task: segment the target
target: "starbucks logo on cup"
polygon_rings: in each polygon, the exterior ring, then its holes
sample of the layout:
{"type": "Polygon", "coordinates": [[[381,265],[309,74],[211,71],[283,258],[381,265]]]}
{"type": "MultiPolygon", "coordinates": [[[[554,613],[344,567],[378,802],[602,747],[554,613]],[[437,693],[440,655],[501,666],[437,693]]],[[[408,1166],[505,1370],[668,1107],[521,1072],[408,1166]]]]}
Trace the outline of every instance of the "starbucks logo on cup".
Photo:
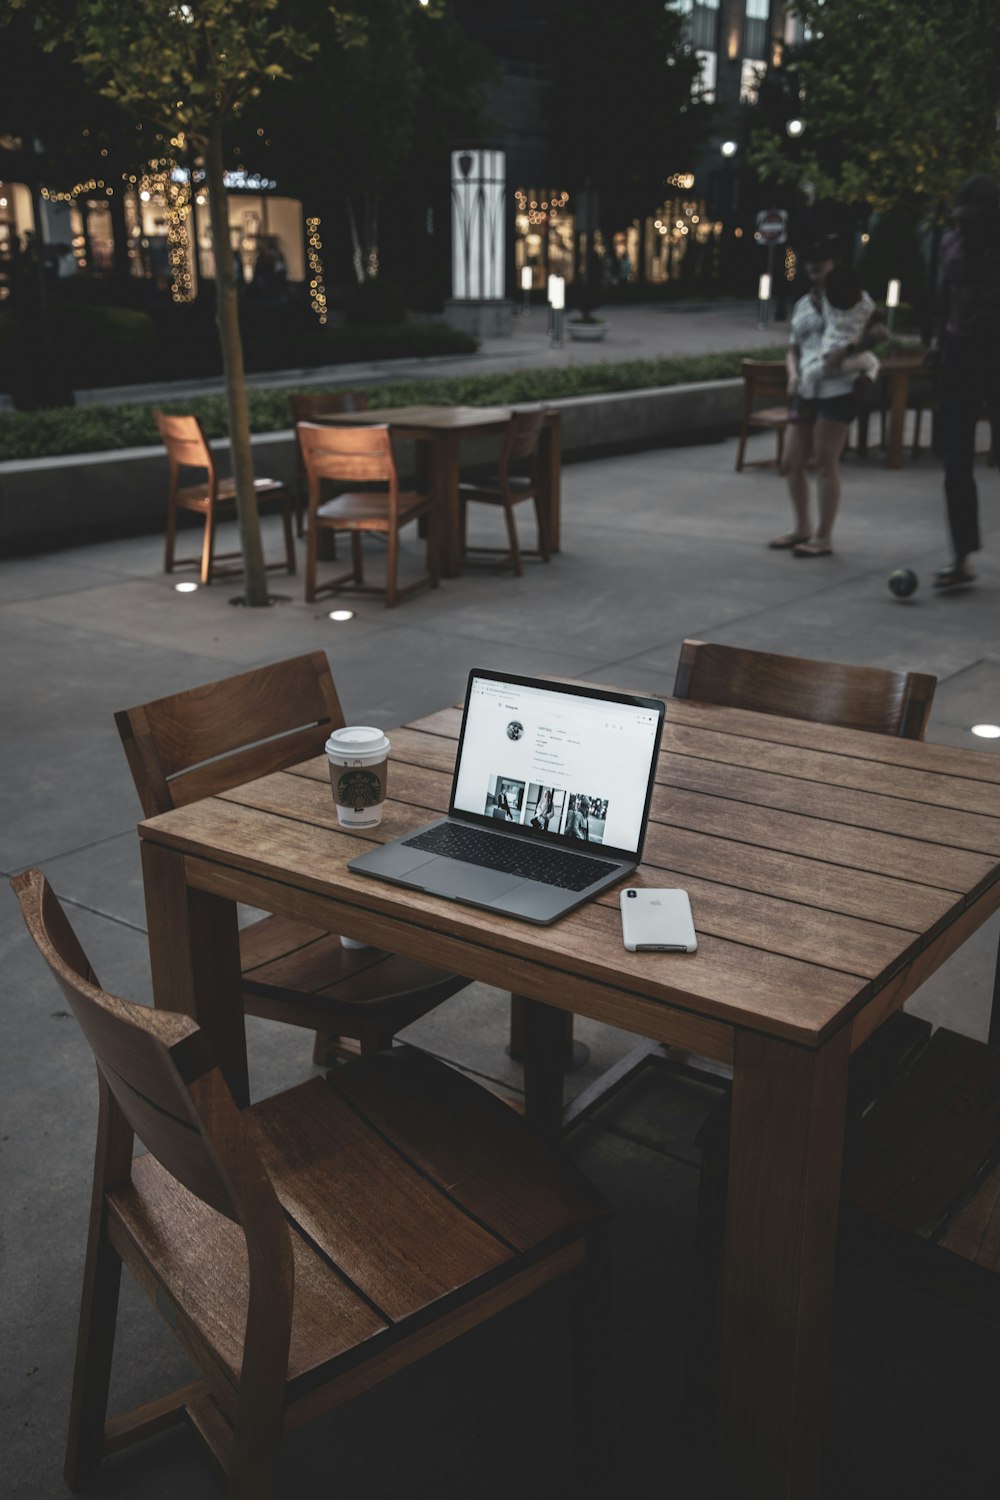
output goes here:
{"type": "Polygon", "coordinates": [[[381,802],[383,797],[381,779],[377,773],[363,768],[351,768],[342,772],[337,781],[337,802],[344,807],[350,807],[357,811],[375,806],[381,802]]]}

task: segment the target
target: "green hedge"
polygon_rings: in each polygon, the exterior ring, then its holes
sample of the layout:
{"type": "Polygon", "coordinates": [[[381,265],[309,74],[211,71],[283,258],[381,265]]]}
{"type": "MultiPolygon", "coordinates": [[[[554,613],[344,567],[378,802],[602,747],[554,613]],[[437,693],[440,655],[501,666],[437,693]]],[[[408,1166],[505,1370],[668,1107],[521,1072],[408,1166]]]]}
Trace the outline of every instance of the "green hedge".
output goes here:
{"type": "MultiPolygon", "coordinates": [[[[414,404],[485,406],[533,402],[585,395],[700,382],[739,376],[741,358],[783,358],[784,345],[767,349],[544,369],[428,380],[399,381],[366,387],[372,406],[400,406],[414,404]]],[[[157,440],[149,405],[119,405],[51,409],[0,414],[0,460],[27,459],[156,444],[157,440]]],[[[284,430],[291,425],[287,389],[249,389],[248,394],[252,432],[261,433],[284,430]]],[[[228,432],[224,397],[220,395],[163,404],[166,411],[199,415],[209,437],[224,437],[228,432]]],[[[303,388],[315,391],[332,387],[308,386],[303,388]]]]}

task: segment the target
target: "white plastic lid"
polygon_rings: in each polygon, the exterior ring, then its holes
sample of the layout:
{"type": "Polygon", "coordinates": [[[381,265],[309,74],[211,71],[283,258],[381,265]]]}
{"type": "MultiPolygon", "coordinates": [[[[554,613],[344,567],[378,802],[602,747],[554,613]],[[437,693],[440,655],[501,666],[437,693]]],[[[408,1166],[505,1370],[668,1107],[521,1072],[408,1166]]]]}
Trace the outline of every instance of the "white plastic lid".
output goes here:
{"type": "Polygon", "coordinates": [[[387,755],[390,749],[390,741],[381,729],[370,726],[346,726],[332,732],[326,743],[326,753],[331,756],[354,760],[365,759],[378,760],[387,755]]]}

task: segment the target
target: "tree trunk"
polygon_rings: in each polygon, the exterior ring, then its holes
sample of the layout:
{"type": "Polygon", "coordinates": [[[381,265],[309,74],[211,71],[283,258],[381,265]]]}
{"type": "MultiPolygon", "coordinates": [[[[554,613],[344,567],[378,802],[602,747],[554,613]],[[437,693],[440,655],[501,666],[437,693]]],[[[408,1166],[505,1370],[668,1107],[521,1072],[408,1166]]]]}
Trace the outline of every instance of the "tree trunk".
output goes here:
{"type": "Polygon", "coordinates": [[[217,315],[228,409],[232,469],[235,482],[242,552],[245,566],[245,601],[248,606],[266,606],[268,598],[256,496],[237,301],[224,179],[220,126],[209,138],[205,160],[215,274],[217,315]]]}
{"type": "Polygon", "coordinates": [[[128,232],[125,208],[125,186],[118,186],[109,200],[109,205],[112,228],[114,274],[123,286],[127,285],[130,277],[130,267],[128,241],[128,232]]]}
{"type": "Polygon", "coordinates": [[[356,280],[359,285],[365,280],[364,262],[362,248],[358,233],[357,223],[352,200],[349,193],[346,198],[346,202],[352,245],[352,262],[356,280]]]}

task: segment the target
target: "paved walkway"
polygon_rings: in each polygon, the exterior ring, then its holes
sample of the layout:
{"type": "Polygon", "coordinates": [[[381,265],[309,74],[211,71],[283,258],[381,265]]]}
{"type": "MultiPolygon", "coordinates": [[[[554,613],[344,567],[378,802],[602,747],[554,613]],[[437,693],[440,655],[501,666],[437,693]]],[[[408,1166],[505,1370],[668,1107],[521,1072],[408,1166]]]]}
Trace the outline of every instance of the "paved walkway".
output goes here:
{"type": "MultiPolygon", "coordinates": [[[[563,368],[573,365],[655,358],[669,355],[751,350],[786,341],[787,323],[758,328],[756,303],[727,300],[718,302],[662,304],[609,308],[602,311],[609,329],[605,341],[598,343],[574,343],[566,331],[562,347],[553,347],[547,328],[547,312],[539,307],[515,318],[512,337],[487,339],[476,353],[462,356],[377,361],[306,369],[290,369],[247,376],[249,386],[261,388],[294,388],[311,385],[364,385],[398,379],[426,379],[512,371],[529,368],[563,368]]],[[[100,389],[77,393],[78,405],[136,401],[153,402],[221,392],[221,378],[100,389]]]]}
{"type": "MultiPolygon", "coordinates": [[[[134,828],[140,813],[111,716],[115,709],[310,648],[327,649],[348,715],[389,726],[460,698],[469,666],[571,674],[669,694],[680,640],[694,636],[807,655],[933,671],[940,679],[930,737],[967,746],[972,722],[1000,719],[1000,515],[997,474],[982,470],[986,540],[976,587],[943,599],[928,590],[928,575],[945,554],[939,465],[926,456],[896,472],[849,457],[836,556],[807,562],[766,550],[764,540],[786,524],[782,482],[764,469],[735,474],[733,442],[570,465],[565,471],[564,552],[548,567],[532,564],[521,581],[491,570],[472,571],[390,611],[366,597],[346,625],[302,602],[300,578],[278,584],[290,601],[262,612],[231,608],[232,583],[181,595],[161,572],[161,538],[135,538],[0,564],[0,608],[7,685],[0,820],[4,872],[40,863],[64,901],[104,984],[127,997],[149,997],[142,891],[134,828]],[[902,563],[915,567],[922,585],[908,603],[889,595],[885,576],[902,563]]],[[[59,1475],[86,1221],[95,1088],[90,1054],[22,929],[12,895],[0,902],[5,1032],[0,1090],[5,1221],[0,1278],[6,1491],[20,1500],[51,1500],[64,1492],[59,1475]]],[[[332,1470],[345,1495],[372,1500],[434,1492],[442,1500],[570,1496],[565,1307],[557,1296],[546,1296],[289,1441],[283,1491],[304,1500],[328,1494],[332,1470]]],[[[666,1085],[647,1078],[575,1135],[571,1151],[614,1201],[620,1497],[661,1493],[675,1500],[709,1500],[716,1492],[711,1462],[690,1443],[682,1402],[698,1155],[694,1136],[715,1094],[695,1084],[666,1085]]],[[[979,1462],[993,1464],[993,1415],[981,1369],[996,1356],[995,1337],[951,1314],[850,1282],[838,1294],[827,1475],[829,1500],[894,1500],[898,1495],[980,1500],[979,1462]]],[[[516,1089],[520,1072],[504,1055],[506,999],[477,984],[410,1030],[409,1036],[461,1066],[516,1089]]],[[[94,1495],[215,1500],[218,1485],[190,1435],[179,1429],[112,1463],[94,1495]]],[[[157,1320],[129,1287],[121,1305],[122,1344],[112,1400],[144,1400],[189,1377],[157,1320]]],[[[996,919],[918,994],[912,1008],[984,1036],[998,925],[996,919]]],[[[306,1034],[261,1022],[250,1025],[253,1089],[260,1095],[309,1075],[310,1043],[306,1034]]],[[[580,1023],[592,1060],[569,1081],[576,1090],[629,1045],[623,1034],[580,1023]]],[[[696,315],[649,312],[668,329],[696,315]]]]}

